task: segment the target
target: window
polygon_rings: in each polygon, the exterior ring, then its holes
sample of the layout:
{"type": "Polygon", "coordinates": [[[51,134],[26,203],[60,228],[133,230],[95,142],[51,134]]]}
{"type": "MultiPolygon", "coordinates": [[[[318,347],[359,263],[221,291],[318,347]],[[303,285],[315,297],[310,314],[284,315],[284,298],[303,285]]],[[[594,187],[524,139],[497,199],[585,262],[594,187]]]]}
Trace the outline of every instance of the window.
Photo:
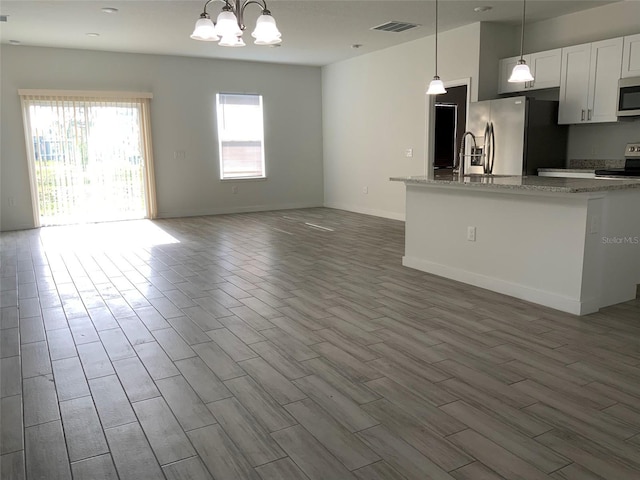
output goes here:
{"type": "Polygon", "coordinates": [[[155,194],[149,113],[150,94],[121,92],[76,92],[20,90],[25,125],[29,170],[36,226],[132,219],[155,216],[155,194]]]}
{"type": "Polygon", "coordinates": [[[217,94],[217,115],[220,169],[220,179],[266,178],[265,165],[262,96],[251,94],[217,94]]]}

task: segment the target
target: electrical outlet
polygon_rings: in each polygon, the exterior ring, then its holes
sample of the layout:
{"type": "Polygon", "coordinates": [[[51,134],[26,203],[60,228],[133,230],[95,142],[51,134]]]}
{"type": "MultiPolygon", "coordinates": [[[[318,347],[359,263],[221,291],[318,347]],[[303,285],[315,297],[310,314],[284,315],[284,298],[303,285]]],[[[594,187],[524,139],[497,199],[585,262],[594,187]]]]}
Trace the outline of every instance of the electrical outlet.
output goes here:
{"type": "Polygon", "coordinates": [[[405,149],[405,157],[408,158],[412,158],[413,156],[413,150],[412,148],[409,148],[405,149]]]}
{"type": "Polygon", "coordinates": [[[468,226],[467,229],[467,240],[471,242],[475,242],[476,240],[476,227],[472,226],[468,226]]]}
{"type": "Polygon", "coordinates": [[[362,189],[362,193],[364,194],[368,194],[368,187],[366,186],[365,185],[362,189]]]}
{"type": "Polygon", "coordinates": [[[590,234],[597,234],[599,231],[600,219],[600,215],[596,214],[592,216],[590,220],[589,231],[590,234]]]}
{"type": "Polygon", "coordinates": [[[232,194],[237,194],[239,190],[237,185],[236,187],[235,185],[231,187],[231,190],[232,194]]]}
{"type": "Polygon", "coordinates": [[[15,201],[14,197],[8,197],[8,206],[10,207],[14,207],[15,205],[15,201]]]}
{"type": "Polygon", "coordinates": [[[175,151],[174,154],[174,159],[177,160],[183,160],[186,158],[186,154],[185,151],[179,150],[181,151],[175,151]]]}

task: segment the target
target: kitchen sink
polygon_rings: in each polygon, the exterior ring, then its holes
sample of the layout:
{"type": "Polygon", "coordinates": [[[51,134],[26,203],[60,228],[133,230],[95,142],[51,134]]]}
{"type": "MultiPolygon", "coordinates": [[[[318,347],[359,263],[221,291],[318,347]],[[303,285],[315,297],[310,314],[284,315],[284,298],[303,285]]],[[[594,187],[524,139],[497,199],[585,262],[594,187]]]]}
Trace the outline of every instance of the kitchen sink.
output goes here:
{"type": "Polygon", "coordinates": [[[490,178],[509,177],[514,177],[518,175],[510,175],[490,174],[472,173],[470,174],[464,174],[464,177],[479,178],[490,178]]]}

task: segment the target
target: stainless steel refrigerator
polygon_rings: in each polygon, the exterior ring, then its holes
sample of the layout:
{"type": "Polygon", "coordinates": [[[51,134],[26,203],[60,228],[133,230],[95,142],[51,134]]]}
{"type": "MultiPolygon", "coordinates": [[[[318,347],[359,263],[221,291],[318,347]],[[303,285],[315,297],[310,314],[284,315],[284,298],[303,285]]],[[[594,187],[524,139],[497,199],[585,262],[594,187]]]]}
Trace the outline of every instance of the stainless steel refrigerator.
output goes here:
{"type": "Polygon", "coordinates": [[[465,173],[490,173],[498,175],[537,175],[537,168],[562,168],[566,166],[567,126],[557,124],[558,102],[532,99],[522,96],[470,103],[466,130],[474,134],[478,148],[472,152],[472,142],[466,142],[465,173]]]}

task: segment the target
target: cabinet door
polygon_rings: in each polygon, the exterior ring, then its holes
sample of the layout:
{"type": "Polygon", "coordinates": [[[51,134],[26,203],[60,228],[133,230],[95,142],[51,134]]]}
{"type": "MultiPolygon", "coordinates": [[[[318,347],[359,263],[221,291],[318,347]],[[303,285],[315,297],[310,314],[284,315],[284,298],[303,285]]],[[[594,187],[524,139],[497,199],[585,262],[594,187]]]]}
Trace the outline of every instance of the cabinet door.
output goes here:
{"type": "Polygon", "coordinates": [[[583,44],[562,49],[562,59],[558,123],[561,124],[570,124],[581,123],[587,119],[587,104],[589,88],[589,69],[591,53],[591,44],[583,44]]]}
{"type": "Polygon", "coordinates": [[[640,34],[624,37],[623,57],[621,77],[624,78],[640,76],[640,34]]]}
{"type": "MultiPolygon", "coordinates": [[[[508,80],[513,70],[521,56],[519,56],[501,59],[499,62],[499,83],[498,94],[518,92],[523,91],[527,88],[528,82],[524,83],[509,83],[508,80]]],[[[529,64],[529,54],[524,56],[525,61],[529,64]]]]}
{"type": "Polygon", "coordinates": [[[540,89],[560,87],[562,48],[553,50],[535,53],[530,54],[528,62],[535,80],[530,82],[529,89],[540,89]]]}
{"type": "Polygon", "coordinates": [[[593,43],[591,49],[589,97],[587,118],[588,122],[617,122],[617,94],[618,82],[621,72],[623,44],[623,38],[617,38],[593,43]]]}

